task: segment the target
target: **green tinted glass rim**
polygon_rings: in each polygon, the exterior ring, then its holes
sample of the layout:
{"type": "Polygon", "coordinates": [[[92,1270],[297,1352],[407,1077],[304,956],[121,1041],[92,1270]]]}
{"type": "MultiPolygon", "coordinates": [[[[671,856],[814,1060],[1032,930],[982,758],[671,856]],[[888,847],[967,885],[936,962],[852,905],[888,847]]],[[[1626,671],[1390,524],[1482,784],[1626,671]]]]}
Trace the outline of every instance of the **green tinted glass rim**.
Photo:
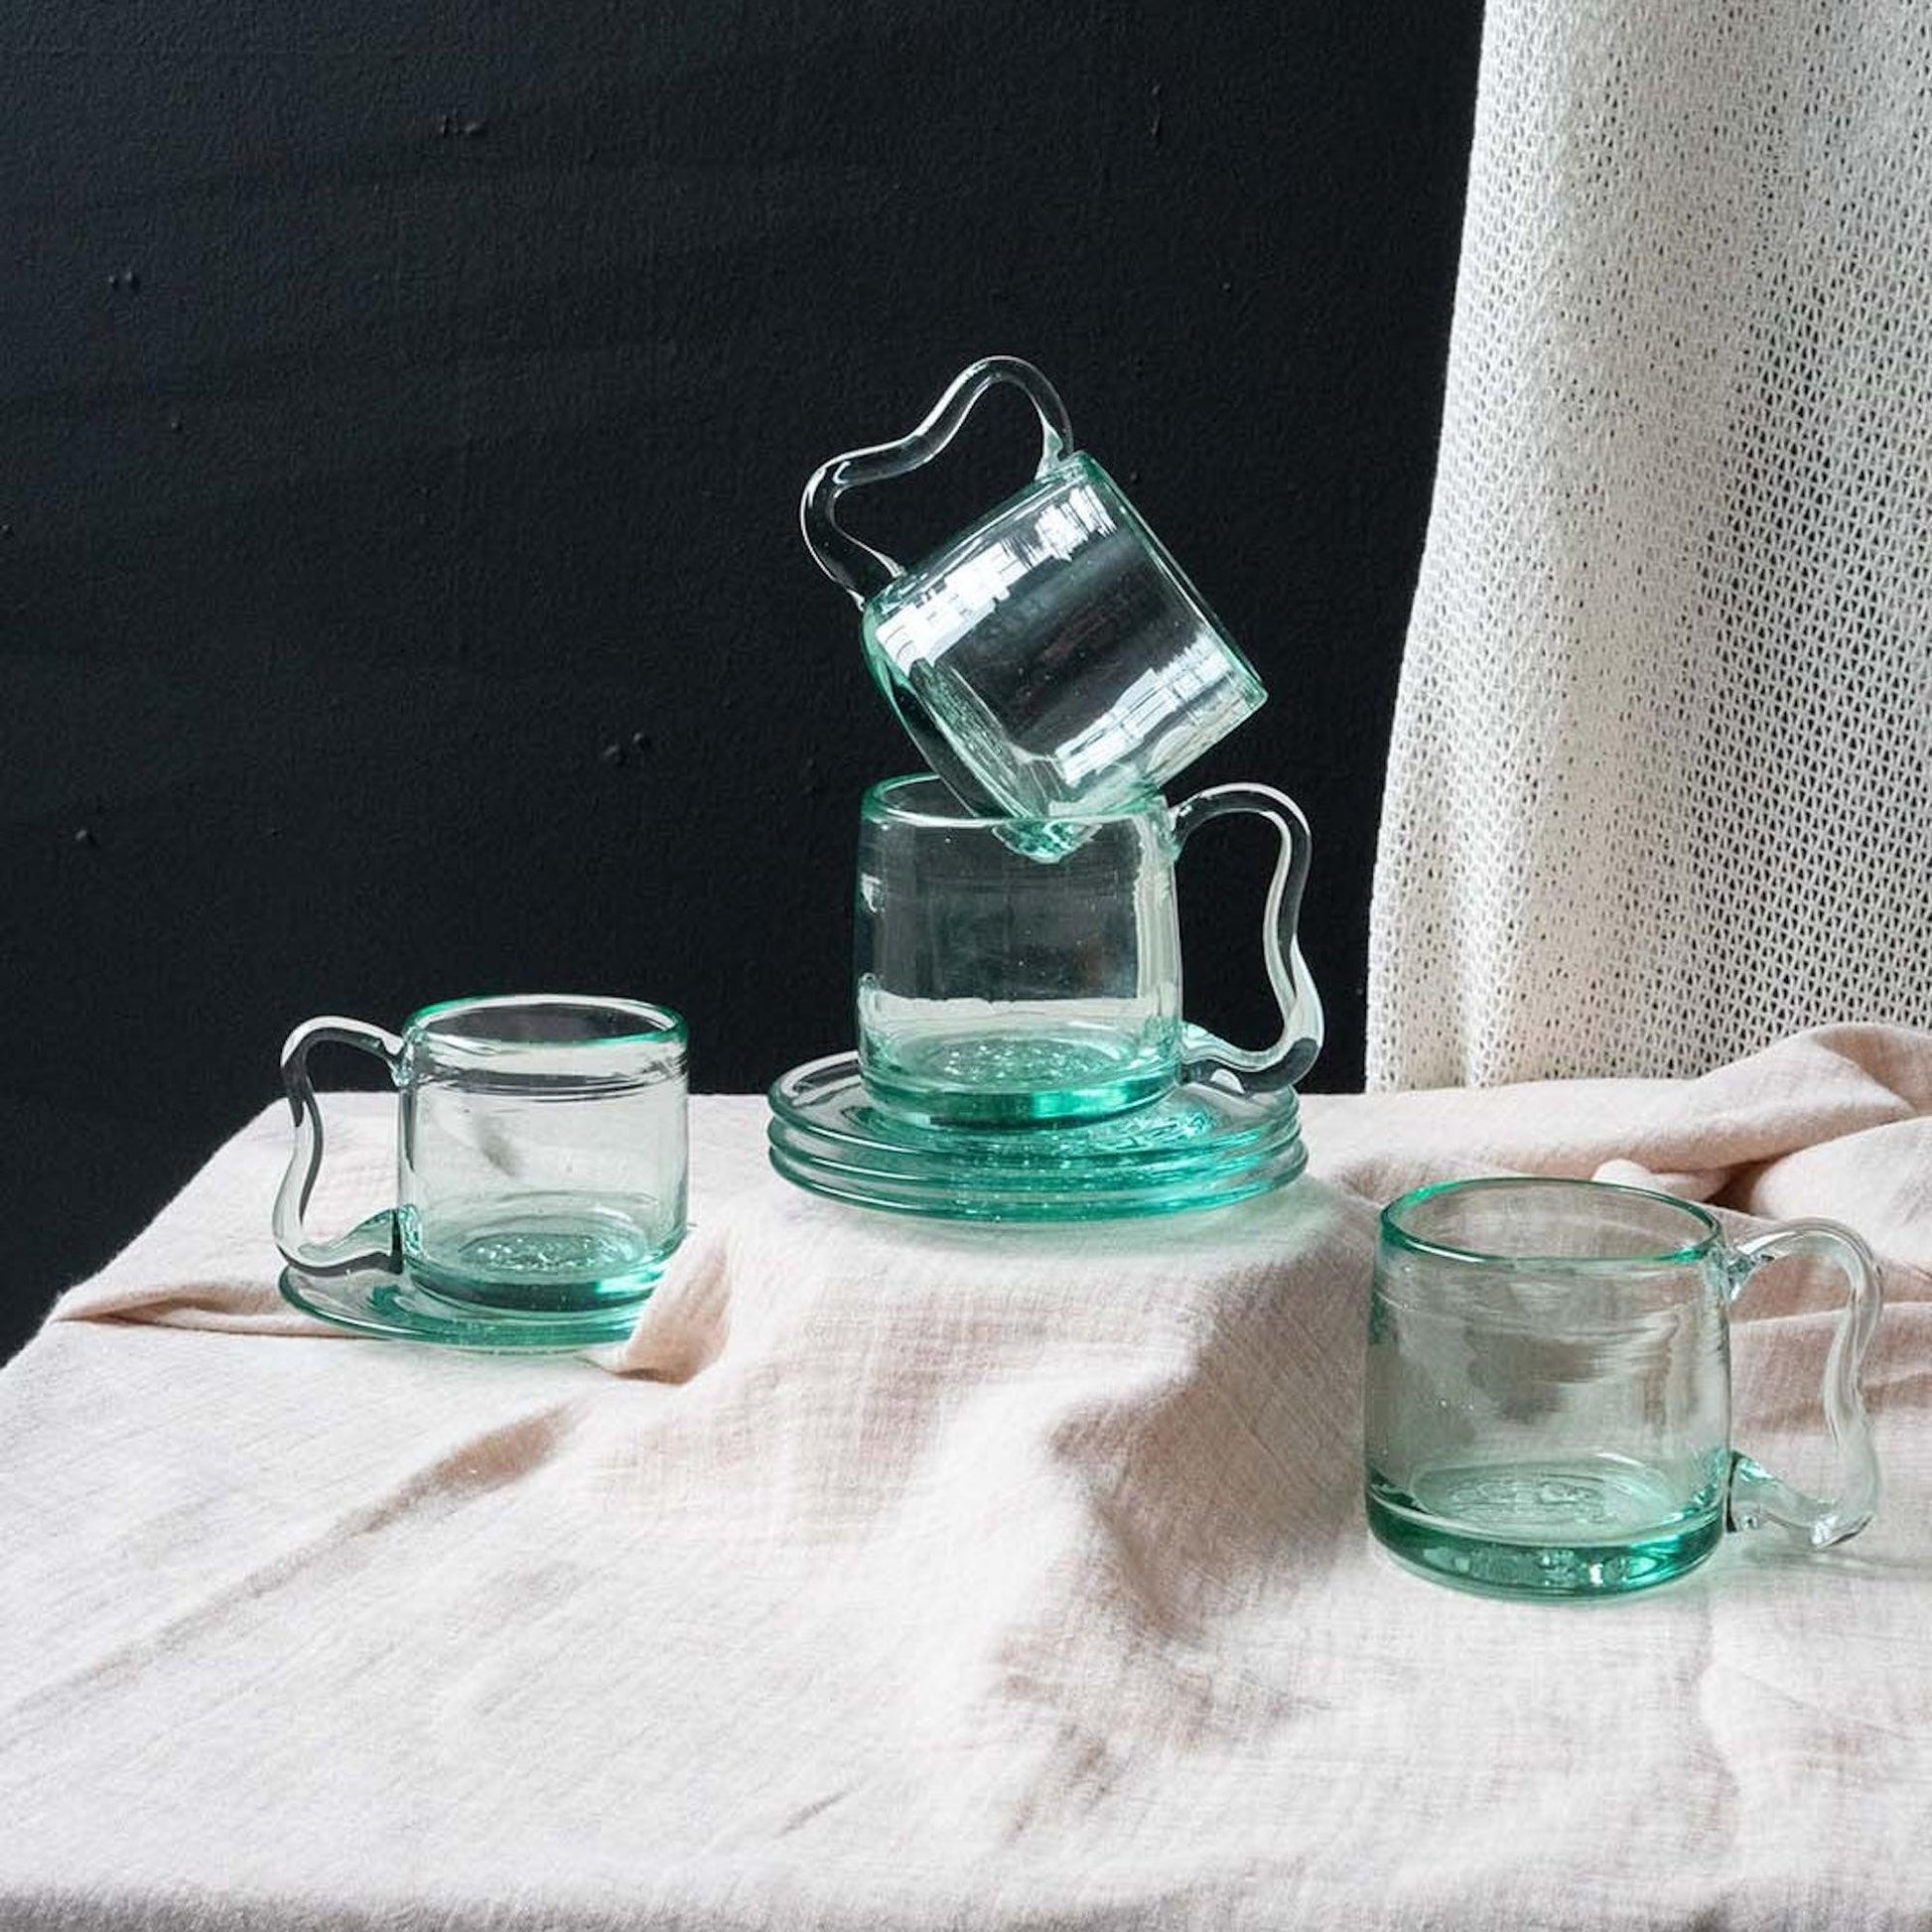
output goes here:
{"type": "Polygon", "coordinates": [[[1038,825],[1063,833],[1071,829],[1167,817],[1166,803],[1158,791],[1150,788],[1129,802],[1098,812],[1065,814],[1041,819],[976,814],[958,800],[941,779],[931,771],[903,774],[876,782],[867,788],[861,806],[862,817],[869,822],[934,830],[1011,832],[1016,826],[1038,825]],[[899,803],[899,794],[916,787],[930,787],[938,804],[935,809],[899,803]]]}
{"type": "MultiPolygon", "coordinates": [[[[561,1009],[595,1010],[627,1016],[641,1023],[632,1029],[605,1034],[569,1044],[599,1047],[634,1044],[687,1044],[688,1031],[683,1017],[671,1008],[621,997],[547,993],[543,994],[459,997],[434,1003],[410,1015],[403,1028],[406,1037],[420,1037],[438,1024],[457,1015],[514,1010],[561,1009]]],[[[444,1031],[433,1035],[442,1040],[461,1040],[467,1036],[444,1031]]],[[[478,1040],[478,1044],[502,1044],[493,1040],[478,1040]]]]}
{"type": "Polygon", "coordinates": [[[1624,1184],[1562,1176],[1500,1175],[1443,1181],[1412,1190],[1387,1203],[1379,1215],[1382,1238],[1391,1246],[1422,1257],[1489,1267],[1532,1267],[1593,1270],[1693,1264],[1707,1260],[1724,1242],[1723,1228],[1706,1208],[1661,1191],[1624,1184]],[[1399,1216],[1439,1197],[1496,1190],[1539,1191],[1619,1195],[1635,1198],[1690,1218],[1704,1231],[1696,1242],[1672,1250],[1599,1256],[1504,1254],[1422,1238],[1403,1227],[1399,1216]]]}

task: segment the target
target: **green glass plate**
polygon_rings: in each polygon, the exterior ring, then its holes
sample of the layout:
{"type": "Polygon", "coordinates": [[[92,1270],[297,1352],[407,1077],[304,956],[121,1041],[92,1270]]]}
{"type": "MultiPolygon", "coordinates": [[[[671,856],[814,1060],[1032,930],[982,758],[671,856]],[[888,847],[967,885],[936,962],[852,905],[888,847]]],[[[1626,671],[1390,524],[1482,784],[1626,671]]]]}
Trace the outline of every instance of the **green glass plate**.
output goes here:
{"type": "Polygon", "coordinates": [[[807,1063],[782,1076],[768,1091],[769,1105],[792,1145],[865,1166],[927,1173],[937,1160],[950,1170],[963,1163],[1017,1176],[1054,1177],[1071,1172],[1085,1181],[1113,1171],[1142,1177],[1157,1166],[1173,1173],[1191,1167],[1218,1172],[1243,1155],[1260,1158],[1299,1141],[1299,1105],[1293,1089],[1255,1095],[1208,1083],[1185,1085],[1143,1107],[1095,1122],[1059,1124],[1023,1123],[999,1128],[946,1127],[904,1114],[872,1096],[862,1080],[856,1055],[849,1052],[807,1063]]]}
{"type": "Polygon", "coordinates": [[[302,1311],[358,1334],[473,1350],[500,1352],[553,1352],[577,1350],[627,1338],[647,1296],[591,1311],[549,1314],[479,1310],[435,1296],[407,1278],[381,1270],[360,1270],[341,1276],[319,1277],[291,1265],[283,1270],[279,1288],[284,1299],[302,1311]]]}
{"type": "Polygon", "coordinates": [[[871,1098],[860,1079],[856,1056],[849,1053],[806,1064],[785,1075],[770,1088],[769,1157],[783,1177],[817,1194],[863,1206],[939,1218],[1005,1221],[1066,1221],[1169,1213],[1222,1205],[1285,1185],[1307,1166],[1294,1092],[1250,1096],[1211,1085],[1185,1086],[1131,1114],[1070,1126],[1030,1126],[996,1130],[944,1128],[905,1118],[871,1098]]]}

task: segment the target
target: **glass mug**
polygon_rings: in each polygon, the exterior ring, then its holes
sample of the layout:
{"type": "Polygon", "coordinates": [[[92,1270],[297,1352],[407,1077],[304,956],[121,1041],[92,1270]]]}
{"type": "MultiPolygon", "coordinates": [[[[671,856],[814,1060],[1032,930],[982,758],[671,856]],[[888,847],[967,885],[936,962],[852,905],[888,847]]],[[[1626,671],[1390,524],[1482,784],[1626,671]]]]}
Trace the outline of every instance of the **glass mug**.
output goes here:
{"type": "Polygon", "coordinates": [[[1819,1549],[1857,1534],[1875,1512],[1880,1482],[1858,1379],[1882,1307],[1875,1263],[1858,1235],[1830,1221],[1797,1221],[1730,1245],[1709,1211],[1660,1192],[1584,1180],[1515,1177],[1451,1182],[1407,1193],[1383,1210],[1370,1312],[1365,1395],[1366,1510],[1371,1531],[1394,1555],[1442,1580],[1491,1593],[1534,1597],[1617,1594],[1668,1582],[1706,1560],[1728,1528],[1778,1523],[1819,1549]],[[1760,1265],[1791,1254],[1827,1257],[1845,1272],[1850,1295],[1826,1364],[1824,1408],[1838,1456],[1838,1494],[1823,1500],[1798,1492],[1731,1447],[1727,1311],[1760,1265]]]}
{"type": "Polygon", "coordinates": [[[803,537],[822,570],[860,603],[864,645],[873,674],[932,769],[975,812],[1036,819],[1107,810],[1158,789],[1258,708],[1267,695],[1254,671],[1118,487],[1090,457],[1074,451],[1064,405],[1042,373],[1018,357],[994,356],[968,366],[909,436],[833,459],[812,475],[800,505],[803,537]],[[1032,400],[1043,435],[1035,482],[909,571],[850,536],[835,518],[839,497],[850,488],[910,473],[946,449],[982,394],[1006,381],[1032,400]]]}
{"type": "Polygon", "coordinates": [[[936,777],[920,773],[872,786],[862,805],[856,921],[856,998],[860,1068],[869,1092],[895,1110],[926,1123],[1000,1127],[1096,1119],[1154,1101],[1180,1082],[1225,1072],[1252,1090],[1288,1086],[1307,1072],[1321,1044],[1321,1007],[1295,940],[1310,852],[1308,826],[1292,800],[1260,784],[1207,789],[1172,811],[1158,796],[1117,811],[1058,822],[1077,835],[1061,857],[1035,858],[1011,820],[970,814],[936,777]],[[1284,1026],[1278,1042],[1265,1050],[1245,1051],[1184,1021],[1173,864],[1186,837],[1211,817],[1249,811],[1272,823],[1282,844],[1263,911],[1262,953],[1284,1026]]]}
{"type": "Polygon", "coordinates": [[[428,1007],[407,1020],[400,1037],[354,1019],[320,1018],[297,1027],[283,1048],[282,1071],[294,1118],[296,1144],[274,1209],[275,1239],[286,1260],[312,1276],[373,1269],[405,1274],[421,1290],[474,1307],[534,1312],[580,1312],[643,1299],[684,1233],[686,1212],[686,1030],[669,1009],[626,1000],[538,995],[453,1001],[428,1007]],[[323,1124],[307,1066],[308,1052],[322,1042],[353,1045],[382,1059],[399,1091],[396,1203],[332,1243],[311,1243],[301,1222],[323,1163],[323,1124]]]}

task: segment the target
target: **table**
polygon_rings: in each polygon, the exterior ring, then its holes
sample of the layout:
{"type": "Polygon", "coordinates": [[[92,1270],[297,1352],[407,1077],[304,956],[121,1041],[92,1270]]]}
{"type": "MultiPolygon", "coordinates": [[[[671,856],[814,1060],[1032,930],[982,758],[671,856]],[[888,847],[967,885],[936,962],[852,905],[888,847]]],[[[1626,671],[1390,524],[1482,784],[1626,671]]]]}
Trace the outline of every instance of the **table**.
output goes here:
{"type": "MultiPolygon", "coordinates": [[[[1615,1082],[1308,1100],[1311,1175],[1277,1197],[1164,1221],[1003,1232],[867,1215],[791,1191],[763,1167],[759,1100],[693,1102],[693,1233],[629,1342],[594,1357],[497,1359],[326,1333],[279,1303],[265,1217],[287,1147],[279,1106],[242,1131],[125,1255],[69,1297],[0,1379],[0,1925],[8,1927],[1193,1926],[1921,1925],[1932,1921],[1932,1035],[1845,1027],[1802,1036],[1697,1082],[1615,1082]],[[1879,1248],[1891,1303],[1867,1381],[1889,1495],[1865,1536],[1822,1557],[1742,1534],[1683,1585],[1610,1606],[1517,1605],[1458,1595],[1402,1572],[1368,1543],[1358,1502],[1359,1353],[1376,1201],[1428,1177],[1506,1169],[1662,1179],[1744,1216],[1839,1214],[1879,1248]]],[[[1817,1471],[1815,1390],[1833,1316],[1798,1269],[1768,1277],[1738,1320],[1738,1440],[1777,1467],[1817,1471]]],[[[380,1101],[332,1098],[335,1209],[380,1199],[391,1131],[380,1101]]]]}

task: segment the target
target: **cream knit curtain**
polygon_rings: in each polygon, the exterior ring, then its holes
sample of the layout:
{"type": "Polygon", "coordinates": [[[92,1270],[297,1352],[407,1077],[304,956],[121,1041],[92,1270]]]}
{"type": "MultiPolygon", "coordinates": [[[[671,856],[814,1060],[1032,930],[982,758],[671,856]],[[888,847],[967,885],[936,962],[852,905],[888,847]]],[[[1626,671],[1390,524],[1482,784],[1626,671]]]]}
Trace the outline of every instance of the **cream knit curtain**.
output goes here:
{"type": "Polygon", "coordinates": [[[1401,682],[1381,830],[1371,934],[1369,1075],[1372,1085],[1478,1084],[1551,1075],[1696,1073],[1812,1023],[1865,1018],[1932,1027],[1932,5],[1884,0],[1489,0],[1437,490],[1401,682]]]}

